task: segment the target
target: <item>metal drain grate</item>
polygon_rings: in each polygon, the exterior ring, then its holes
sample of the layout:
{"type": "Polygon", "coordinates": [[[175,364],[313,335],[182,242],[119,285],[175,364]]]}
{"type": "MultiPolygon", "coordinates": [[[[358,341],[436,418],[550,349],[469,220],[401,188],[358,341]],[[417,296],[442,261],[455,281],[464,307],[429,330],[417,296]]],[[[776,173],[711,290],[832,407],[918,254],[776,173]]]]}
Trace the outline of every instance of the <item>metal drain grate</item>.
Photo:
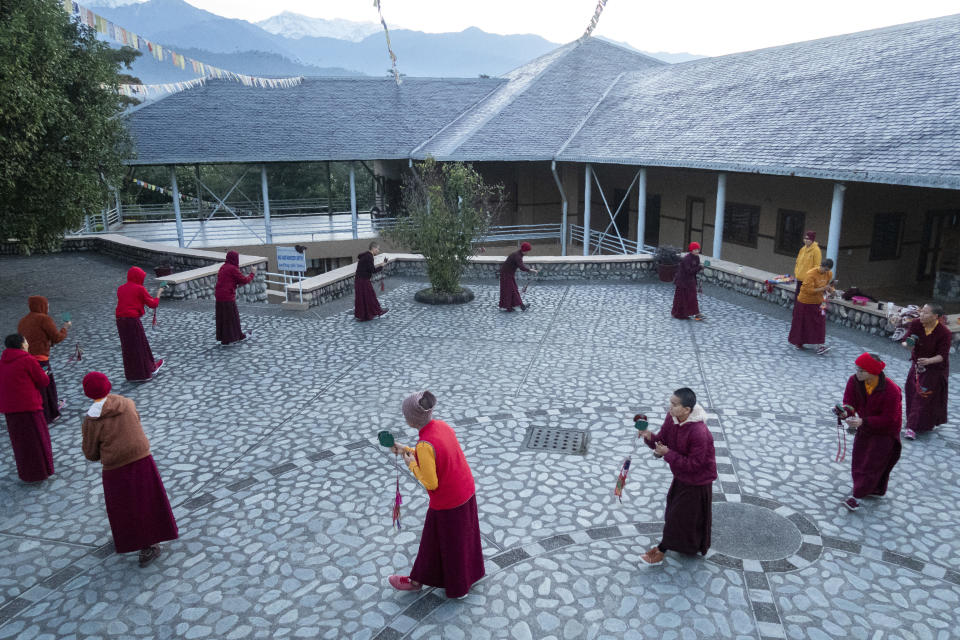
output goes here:
{"type": "Polygon", "coordinates": [[[524,449],[581,455],[586,455],[589,438],[588,432],[584,430],[551,428],[547,427],[528,427],[523,444],[524,449]]]}

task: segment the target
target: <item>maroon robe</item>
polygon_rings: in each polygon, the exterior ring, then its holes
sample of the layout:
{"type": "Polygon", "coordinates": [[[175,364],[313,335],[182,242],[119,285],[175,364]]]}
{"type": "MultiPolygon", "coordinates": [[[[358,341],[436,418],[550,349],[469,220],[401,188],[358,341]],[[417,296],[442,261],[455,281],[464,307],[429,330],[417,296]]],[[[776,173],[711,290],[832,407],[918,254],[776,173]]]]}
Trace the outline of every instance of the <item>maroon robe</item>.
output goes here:
{"type": "Polygon", "coordinates": [[[485,575],[476,496],[474,495],[463,504],[451,509],[428,509],[423,528],[418,554],[410,575],[411,579],[425,585],[444,588],[448,598],[457,598],[467,594],[471,586],[485,575]]]}
{"type": "Polygon", "coordinates": [[[705,555],[711,544],[712,512],[712,482],[718,477],[713,438],[705,423],[706,417],[705,411],[697,404],[686,422],[678,426],[671,415],[667,415],[661,428],[646,444],[653,450],[657,442],[663,443],[669,450],[664,459],[669,465],[674,478],[667,495],[663,536],[659,547],[661,551],[672,550],[688,554],[700,553],[705,555]]]}
{"type": "Polygon", "coordinates": [[[121,345],[126,380],[138,382],[151,379],[157,368],[157,364],[144,331],[140,318],[125,318],[117,317],[116,322],[121,345]]]}
{"type": "Polygon", "coordinates": [[[788,339],[789,343],[799,347],[805,344],[824,344],[826,332],[826,317],[822,314],[820,303],[812,304],[803,303],[797,299],[794,303],[792,321],[788,339]]]}
{"type": "Polygon", "coordinates": [[[523,304],[516,282],[515,274],[518,269],[528,272],[531,270],[523,264],[523,250],[517,250],[509,255],[501,266],[499,279],[500,287],[499,308],[511,310],[515,307],[523,304]]]}
{"type": "Polygon", "coordinates": [[[381,316],[384,312],[374,291],[371,280],[374,274],[382,271],[382,266],[374,267],[374,257],[372,252],[368,251],[358,255],[355,279],[355,308],[354,312],[355,318],[361,321],[366,321],[381,316]]]}
{"type": "Polygon", "coordinates": [[[947,399],[949,372],[949,353],[952,341],[952,332],[940,322],[928,337],[920,320],[914,320],[908,326],[906,337],[913,335],[918,336],[918,342],[914,345],[911,356],[912,364],[907,377],[904,392],[906,407],[907,428],[917,432],[926,432],[947,421],[947,399]],[[917,359],[934,357],[939,354],[944,360],[940,363],[927,365],[918,373],[917,359]],[[921,387],[925,390],[921,396],[921,387]]]}
{"type": "Polygon", "coordinates": [[[50,383],[41,391],[41,395],[43,403],[43,412],[48,425],[54,422],[61,416],[58,393],[54,377],[48,360],[38,362],[47,375],[50,383]]]}
{"type": "Polygon", "coordinates": [[[686,254],[680,262],[674,279],[675,287],[675,292],[671,314],[674,318],[683,319],[700,314],[697,297],[697,274],[703,270],[698,256],[691,252],[686,254]]]}
{"type": "Polygon", "coordinates": [[[226,262],[220,267],[215,288],[215,323],[216,339],[225,345],[242,340],[247,337],[242,330],[236,300],[236,289],[250,283],[255,277],[254,273],[244,275],[239,268],[239,254],[235,251],[228,251],[226,255],[226,262]]]}
{"type": "Polygon", "coordinates": [[[19,478],[25,482],[36,482],[41,481],[54,474],[54,466],[51,443],[46,419],[42,410],[24,412],[4,413],[19,478]]]}
{"type": "Polygon", "coordinates": [[[107,512],[117,554],[142,550],[154,544],[178,538],[178,528],[153,456],[149,455],[136,461],[115,469],[102,471],[102,481],[107,512]]]}
{"type": "Polygon", "coordinates": [[[899,459],[901,452],[900,432],[902,422],[901,389],[881,373],[876,389],[868,396],[864,383],[857,380],[855,375],[849,378],[844,394],[843,402],[852,406],[863,423],[857,430],[853,445],[852,461],[853,497],[859,499],[869,495],[883,496],[886,492],[890,473],[899,459]]]}

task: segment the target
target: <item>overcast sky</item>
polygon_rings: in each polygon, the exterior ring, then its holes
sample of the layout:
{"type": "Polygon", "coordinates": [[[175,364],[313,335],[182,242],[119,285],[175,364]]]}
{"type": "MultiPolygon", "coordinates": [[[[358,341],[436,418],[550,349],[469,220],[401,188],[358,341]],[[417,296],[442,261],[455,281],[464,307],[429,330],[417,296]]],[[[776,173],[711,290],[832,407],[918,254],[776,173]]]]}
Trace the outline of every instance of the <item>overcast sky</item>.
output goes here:
{"type": "MultiPolygon", "coordinates": [[[[609,0],[595,34],[626,42],[645,51],[686,52],[704,55],[720,55],[960,13],[958,0],[806,0],[802,2],[779,0],[609,0]]],[[[596,0],[381,0],[387,26],[433,32],[459,31],[471,25],[498,34],[534,33],[561,44],[581,36],[596,6],[596,0]]],[[[316,17],[365,21],[378,20],[372,0],[188,0],[191,4],[217,14],[256,22],[285,11],[316,17]]]]}

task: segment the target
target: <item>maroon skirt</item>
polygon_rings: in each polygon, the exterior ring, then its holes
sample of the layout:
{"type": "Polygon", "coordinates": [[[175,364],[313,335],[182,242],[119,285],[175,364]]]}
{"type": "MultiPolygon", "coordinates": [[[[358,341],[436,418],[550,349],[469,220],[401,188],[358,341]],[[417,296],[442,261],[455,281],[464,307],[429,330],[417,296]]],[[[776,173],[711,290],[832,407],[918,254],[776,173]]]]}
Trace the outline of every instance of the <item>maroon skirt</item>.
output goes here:
{"type": "Polygon", "coordinates": [[[50,383],[44,388],[40,390],[43,404],[43,412],[48,425],[60,417],[59,402],[58,394],[53,372],[50,367],[49,361],[39,361],[41,367],[46,373],[50,383]]]}
{"type": "Polygon", "coordinates": [[[54,468],[51,444],[46,419],[42,410],[30,412],[4,413],[19,477],[23,482],[35,482],[44,480],[54,474],[54,468]]]}
{"type": "Polygon", "coordinates": [[[908,374],[904,390],[906,406],[906,427],[916,432],[927,432],[939,425],[947,422],[948,375],[948,369],[931,367],[919,374],[919,386],[917,382],[916,363],[912,363],[908,374]],[[930,393],[925,397],[920,395],[920,386],[930,393]]]}
{"type": "Polygon", "coordinates": [[[380,316],[384,313],[380,305],[374,290],[370,279],[355,277],[355,309],[354,314],[357,319],[361,321],[367,321],[380,316]]]}
{"type": "Polygon", "coordinates": [[[239,312],[235,301],[216,301],[215,305],[216,339],[225,345],[244,339],[246,337],[241,327],[239,312]]]}
{"type": "Polygon", "coordinates": [[[178,538],[178,529],[161,479],[152,455],[115,469],[103,471],[102,480],[107,513],[113,535],[116,552],[123,553],[138,551],[160,542],[178,538]]]}
{"type": "Polygon", "coordinates": [[[456,598],[466,595],[472,585],[485,575],[476,498],[474,494],[468,501],[456,508],[441,510],[428,509],[422,533],[419,551],[410,575],[411,580],[430,586],[445,588],[447,597],[456,598]]]}
{"type": "Polygon", "coordinates": [[[689,485],[674,479],[668,491],[665,512],[665,522],[660,549],[664,551],[671,550],[687,554],[694,554],[698,552],[705,555],[711,544],[712,512],[712,485],[689,485]]]}
{"type": "Polygon", "coordinates": [[[794,305],[791,327],[788,338],[789,343],[799,347],[805,344],[825,344],[826,318],[821,312],[819,303],[813,304],[802,303],[798,299],[794,305]]]}
{"type": "Polygon", "coordinates": [[[523,304],[515,278],[515,274],[501,272],[500,277],[500,287],[499,308],[506,309],[512,309],[523,304]]]}
{"type": "Polygon", "coordinates": [[[156,367],[153,355],[145,334],[140,318],[118,318],[116,320],[121,346],[125,375],[126,379],[132,381],[143,381],[151,378],[156,367]]]}
{"type": "Polygon", "coordinates": [[[887,436],[868,436],[858,432],[854,440],[851,464],[851,469],[853,484],[853,496],[858,499],[870,495],[876,495],[883,496],[886,492],[890,474],[900,457],[902,447],[898,438],[887,436]]]}
{"type": "Polygon", "coordinates": [[[698,304],[696,284],[691,285],[677,285],[675,289],[675,293],[671,313],[674,318],[681,319],[686,319],[692,316],[698,315],[700,312],[698,304]]]}

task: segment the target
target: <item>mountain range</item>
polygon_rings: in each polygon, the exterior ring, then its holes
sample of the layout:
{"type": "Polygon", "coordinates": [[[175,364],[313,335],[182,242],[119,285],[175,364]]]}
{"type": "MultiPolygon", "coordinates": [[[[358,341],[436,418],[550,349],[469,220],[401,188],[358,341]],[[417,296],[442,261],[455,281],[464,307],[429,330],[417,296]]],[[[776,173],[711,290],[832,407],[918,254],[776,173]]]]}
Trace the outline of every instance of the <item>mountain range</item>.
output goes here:
{"type": "MultiPolygon", "coordinates": [[[[285,12],[256,24],[237,19],[226,18],[200,9],[180,0],[151,0],[144,2],[125,0],[98,0],[88,7],[116,24],[188,57],[239,73],[275,77],[298,75],[329,76],[358,75],[381,76],[389,72],[390,64],[383,32],[378,23],[316,18],[285,12]]],[[[503,74],[559,46],[537,35],[497,35],[472,27],[456,33],[428,33],[406,29],[390,30],[391,42],[401,73],[411,76],[448,77],[475,77],[482,74],[494,76],[503,74]]],[[[187,80],[195,76],[191,71],[178,69],[168,62],[160,63],[146,53],[138,59],[131,73],[147,84],[187,80]]],[[[701,57],[688,54],[647,54],[672,62],[701,57]]]]}

